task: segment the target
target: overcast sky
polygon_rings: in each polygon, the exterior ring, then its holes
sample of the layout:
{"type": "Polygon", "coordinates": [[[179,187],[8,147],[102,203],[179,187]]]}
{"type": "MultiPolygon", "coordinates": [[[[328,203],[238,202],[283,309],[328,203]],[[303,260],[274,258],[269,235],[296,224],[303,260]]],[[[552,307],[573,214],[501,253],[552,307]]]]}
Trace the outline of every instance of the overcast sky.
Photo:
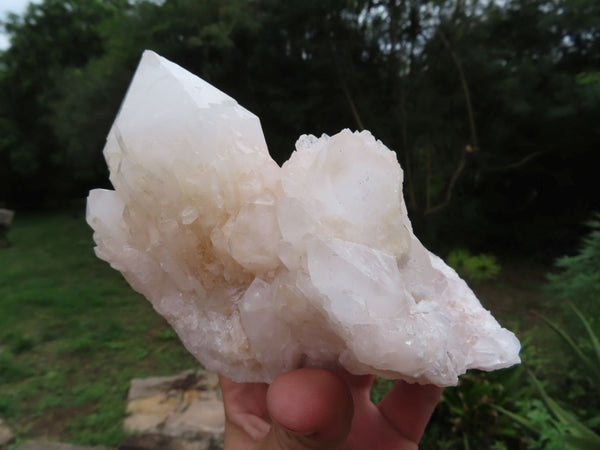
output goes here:
{"type": "MultiPolygon", "coordinates": [[[[20,14],[25,11],[27,4],[31,2],[31,0],[0,0],[0,20],[4,19],[9,11],[10,12],[20,14]]],[[[2,34],[0,29],[0,50],[6,49],[9,45],[9,43],[6,35],[2,34]]],[[[33,0],[34,3],[38,3],[42,0],[33,0]]]]}

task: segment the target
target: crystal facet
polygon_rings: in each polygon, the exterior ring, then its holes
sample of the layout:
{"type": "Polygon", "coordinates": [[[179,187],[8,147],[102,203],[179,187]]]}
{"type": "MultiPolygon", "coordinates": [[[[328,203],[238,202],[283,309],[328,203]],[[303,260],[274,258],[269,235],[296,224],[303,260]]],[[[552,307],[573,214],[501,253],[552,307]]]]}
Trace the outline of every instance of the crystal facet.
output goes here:
{"type": "Polygon", "coordinates": [[[453,385],[468,368],[492,370],[519,363],[520,342],[485,310],[464,281],[438,257],[426,250],[413,233],[402,195],[402,171],[394,154],[368,132],[353,133],[347,130],[330,137],[301,136],[291,157],[281,168],[270,158],[258,118],[206,82],[152,52],[146,50],[108,137],[104,151],[115,190],[94,190],[89,193],[87,219],[95,232],[96,254],[122,273],[134,289],[142,293],[175,329],[186,347],[205,366],[237,381],[268,382],[283,372],[300,366],[343,367],[356,374],[370,373],[414,382],[453,385]]]}

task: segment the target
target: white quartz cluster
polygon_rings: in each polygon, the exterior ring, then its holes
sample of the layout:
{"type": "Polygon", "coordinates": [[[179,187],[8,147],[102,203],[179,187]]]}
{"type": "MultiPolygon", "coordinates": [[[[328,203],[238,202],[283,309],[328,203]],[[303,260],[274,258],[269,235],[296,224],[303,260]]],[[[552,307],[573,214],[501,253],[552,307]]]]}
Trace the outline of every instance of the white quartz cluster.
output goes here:
{"type": "Polygon", "coordinates": [[[144,54],[109,136],[104,151],[115,190],[91,190],[86,218],[94,230],[96,253],[124,275],[130,284],[150,300],[156,310],[170,322],[189,351],[205,366],[238,381],[269,382],[284,371],[303,366],[341,367],[357,374],[369,373],[444,386],[457,384],[457,377],[470,368],[493,370],[519,363],[520,342],[485,310],[463,280],[439,258],[426,250],[413,234],[402,195],[402,171],[394,154],[368,132],[355,133],[345,130],[331,137],[301,136],[290,159],[281,168],[270,158],[258,118],[209,84],[149,50],[144,54]]]}

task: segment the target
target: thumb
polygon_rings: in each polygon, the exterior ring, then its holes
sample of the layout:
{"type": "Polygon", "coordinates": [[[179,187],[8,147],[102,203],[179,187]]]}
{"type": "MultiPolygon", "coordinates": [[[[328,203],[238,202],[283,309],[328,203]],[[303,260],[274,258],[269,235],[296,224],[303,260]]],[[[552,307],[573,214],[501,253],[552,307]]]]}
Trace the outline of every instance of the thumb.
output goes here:
{"type": "Polygon", "coordinates": [[[271,385],[267,393],[267,409],[272,422],[271,429],[260,448],[264,450],[277,450],[336,449],[343,444],[349,432],[353,414],[353,406],[351,393],[343,380],[333,373],[326,370],[305,368],[292,371],[278,377],[271,385]]]}

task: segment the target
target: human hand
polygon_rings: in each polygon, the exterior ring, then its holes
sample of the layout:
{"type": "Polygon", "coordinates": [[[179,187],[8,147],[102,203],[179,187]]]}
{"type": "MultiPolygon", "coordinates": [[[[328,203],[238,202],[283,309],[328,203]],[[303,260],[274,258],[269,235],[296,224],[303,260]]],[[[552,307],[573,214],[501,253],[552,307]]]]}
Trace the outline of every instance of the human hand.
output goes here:
{"type": "Polygon", "coordinates": [[[271,385],[260,383],[237,383],[220,375],[220,381],[226,413],[225,450],[297,450],[318,449],[363,450],[367,449],[390,450],[402,450],[417,449],[420,438],[440,397],[442,389],[436,386],[411,384],[399,380],[378,405],[372,403],[369,396],[374,377],[370,375],[356,376],[342,370],[332,372],[322,369],[303,368],[280,375],[271,385]]]}

